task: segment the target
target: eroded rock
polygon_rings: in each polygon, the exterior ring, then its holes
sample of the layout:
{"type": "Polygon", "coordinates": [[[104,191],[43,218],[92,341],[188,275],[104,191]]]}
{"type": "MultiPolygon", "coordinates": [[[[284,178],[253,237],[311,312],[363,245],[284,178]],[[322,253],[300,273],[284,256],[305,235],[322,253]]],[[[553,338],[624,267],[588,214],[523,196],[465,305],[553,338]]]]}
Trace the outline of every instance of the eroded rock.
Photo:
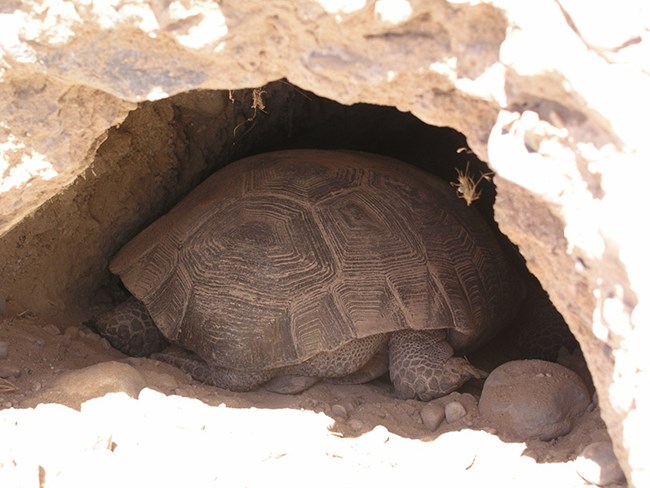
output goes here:
{"type": "Polygon", "coordinates": [[[113,361],[98,364],[64,374],[53,384],[37,394],[29,397],[24,406],[29,406],[44,403],[54,402],[78,409],[83,402],[90,399],[100,397],[111,392],[125,392],[129,397],[137,398],[139,393],[147,384],[142,374],[130,365],[113,361]]]}

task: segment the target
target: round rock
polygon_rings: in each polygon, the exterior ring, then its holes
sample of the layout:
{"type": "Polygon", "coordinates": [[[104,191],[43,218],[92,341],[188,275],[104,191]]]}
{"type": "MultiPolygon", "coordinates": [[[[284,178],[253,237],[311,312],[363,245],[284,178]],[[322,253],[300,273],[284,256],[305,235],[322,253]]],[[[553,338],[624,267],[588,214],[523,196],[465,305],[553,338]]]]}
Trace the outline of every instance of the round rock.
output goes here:
{"type": "Polygon", "coordinates": [[[59,328],[53,324],[46,324],[42,329],[51,335],[56,336],[61,334],[61,332],[59,328]]]}
{"type": "Polygon", "coordinates": [[[585,411],[590,402],[589,392],[580,377],[572,371],[558,364],[540,360],[521,360],[506,363],[495,369],[486,380],[479,403],[479,412],[500,432],[521,441],[536,439],[546,441],[567,434],[572,428],[576,419],[585,411]]]}
{"type": "Polygon", "coordinates": [[[336,417],[344,419],[348,417],[348,415],[347,411],[343,405],[338,404],[334,404],[331,408],[332,414],[336,417]]]}
{"type": "Polygon", "coordinates": [[[445,409],[438,403],[427,403],[422,409],[420,413],[423,423],[429,430],[434,431],[440,426],[442,422],[445,418],[445,409]]]}
{"type": "Polygon", "coordinates": [[[21,368],[14,364],[7,361],[0,363],[0,378],[16,378],[20,376],[22,372],[21,368]]]}
{"type": "Polygon", "coordinates": [[[364,424],[361,420],[357,419],[353,419],[349,421],[349,424],[352,429],[356,431],[360,431],[364,428],[364,424]]]}
{"type": "Polygon", "coordinates": [[[448,423],[452,423],[466,416],[467,412],[464,406],[459,401],[453,401],[444,406],[444,411],[445,417],[448,423]]]}
{"type": "Polygon", "coordinates": [[[576,468],[578,473],[585,481],[598,486],[604,486],[621,483],[625,483],[625,476],[614,453],[611,442],[603,441],[590,444],[583,450],[576,461],[576,468]]]}

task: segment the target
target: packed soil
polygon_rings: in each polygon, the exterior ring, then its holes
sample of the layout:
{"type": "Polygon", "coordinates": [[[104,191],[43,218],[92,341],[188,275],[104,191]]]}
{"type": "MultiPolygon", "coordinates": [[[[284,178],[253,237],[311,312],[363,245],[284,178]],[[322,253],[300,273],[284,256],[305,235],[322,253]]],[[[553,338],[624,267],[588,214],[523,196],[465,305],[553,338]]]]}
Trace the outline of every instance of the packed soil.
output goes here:
{"type": "Polygon", "coordinates": [[[477,402],[482,384],[475,383],[438,401],[442,406],[455,400],[465,407],[467,415],[432,429],[421,415],[425,402],[397,399],[387,378],[363,385],[318,384],[300,395],[282,395],[262,390],[238,394],[198,383],[174,367],[146,358],[128,358],[111,348],[107,342],[79,323],[56,326],[36,317],[22,316],[0,321],[0,342],[7,346],[7,355],[0,363],[0,419],[0,486],[54,487],[99,486],[287,486],[350,486],[354,484],[389,486],[394,483],[417,483],[470,486],[589,486],[581,476],[579,454],[588,444],[609,439],[597,406],[592,403],[569,434],[551,441],[514,442],[500,435],[498,425],[489,425],[478,413],[477,402]]]}

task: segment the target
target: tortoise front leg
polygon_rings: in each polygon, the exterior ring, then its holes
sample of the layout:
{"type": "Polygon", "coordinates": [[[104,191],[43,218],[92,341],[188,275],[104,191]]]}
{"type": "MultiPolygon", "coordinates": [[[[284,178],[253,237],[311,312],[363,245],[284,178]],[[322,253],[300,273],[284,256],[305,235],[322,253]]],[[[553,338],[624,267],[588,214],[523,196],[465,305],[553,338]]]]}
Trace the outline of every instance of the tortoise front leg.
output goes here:
{"type": "Polygon", "coordinates": [[[161,351],[168,346],[168,342],[156,326],[143,304],[134,297],[130,297],[112,310],[95,319],[83,323],[101,336],[107,339],[112,346],[125,354],[132,356],[148,356],[154,353],[161,351]]]}
{"type": "Polygon", "coordinates": [[[391,336],[389,343],[389,367],[391,379],[398,397],[404,399],[418,398],[423,401],[427,401],[441,397],[460,388],[463,384],[471,378],[486,378],[486,373],[474,367],[465,358],[453,357],[453,348],[446,342],[446,330],[439,329],[427,331],[403,330],[394,332],[391,336]]]}

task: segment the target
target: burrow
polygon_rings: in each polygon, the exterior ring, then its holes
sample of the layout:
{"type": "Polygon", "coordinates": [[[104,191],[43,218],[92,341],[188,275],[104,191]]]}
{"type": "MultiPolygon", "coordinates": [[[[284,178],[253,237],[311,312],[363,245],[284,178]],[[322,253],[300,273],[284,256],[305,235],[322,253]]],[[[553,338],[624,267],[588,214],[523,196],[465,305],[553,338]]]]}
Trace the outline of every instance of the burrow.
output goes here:
{"type": "MultiPolygon", "coordinates": [[[[478,178],[491,170],[471,152],[463,134],[451,128],[430,126],[414,116],[391,107],[360,104],[346,106],[305,91],[282,79],[257,89],[212,91],[196,90],[158,101],[141,103],[119,126],[111,128],[96,153],[93,164],[76,181],[9,232],[0,242],[0,267],[8,315],[33,314],[64,328],[71,323],[77,324],[124,299],[126,292],[108,270],[109,259],[132,237],[168,210],[201,181],[218,169],[245,156],[278,149],[298,148],[353,149],[391,156],[422,168],[450,182],[456,181],[460,172],[478,178]]],[[[556,359],[546,354],[539,356],[539,349],[514,351],[512,345],[521,333],[517,325],[523,321],[552,324],[552,334],[563,335],[571,350],[578,347],[561,315],[557,312],[534,276],[528,273],[529,299],[513,326],[477,354],[477,360],[491,366],[506,359],[540,357],[544,359],[556,359]]],[[[485,178],[480,183],[481,196],[474,204],[493,227],[504,246],[525,272],[525,262],[513,244],[499,232],[492,210],[496,191],[490,180],[485,178]]],[[[556,343],[551,334],[538,334],[527,341],[540,345],[556,343]]],[[[580,374],[591,384],[587,367],[580,374]]]]}

